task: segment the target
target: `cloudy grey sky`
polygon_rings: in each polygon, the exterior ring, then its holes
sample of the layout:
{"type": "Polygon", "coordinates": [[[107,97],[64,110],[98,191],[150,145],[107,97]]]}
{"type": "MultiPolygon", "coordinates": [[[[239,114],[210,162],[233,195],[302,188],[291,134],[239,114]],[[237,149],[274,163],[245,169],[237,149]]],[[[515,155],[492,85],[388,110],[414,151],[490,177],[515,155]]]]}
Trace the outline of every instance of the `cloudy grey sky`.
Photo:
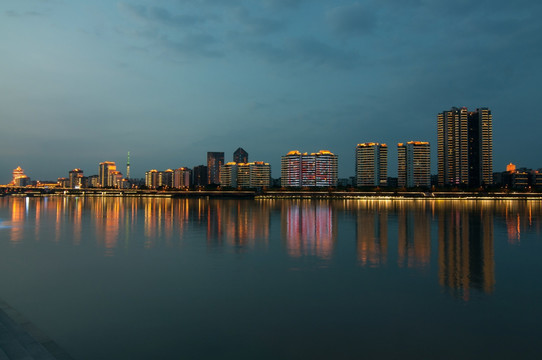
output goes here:
{"type": "Polygon", "coordinates": [[[71,168],[81,167],[87,175],[97,174],[99,161],[111,160],[124,167],[127,150],[131,152],[132,176],[143,177],[145,170],[195,166],[206,162],[206,151],[225,151],[227,162],[239,145],[249,152],[250,159],[271,162],[274,177],[280,176],[280,156],[291,150],[314,152],[325,148],[339,155],[340,177],[353,176],[355,144],[370,141],[384,142],[390,145],[389,172],[396,175],[396,142],[415,140],[430,141],[436,170],[436,114],[453,106],[488,107],[492,109],[494,126],[494,170],[502,170],[508,162],[532,168],[542,167],[539,147],[542,119],[535,106],[540,100],[542,52],[542,2],[531,0],[502,1],[424,0],[324,1],[312,0],[159,0],[153,1],[5,0],[0,5],[0,183],[9,183],[12,169],[20,164],[31,178],[45,180],[65,176],[71,168]]]}

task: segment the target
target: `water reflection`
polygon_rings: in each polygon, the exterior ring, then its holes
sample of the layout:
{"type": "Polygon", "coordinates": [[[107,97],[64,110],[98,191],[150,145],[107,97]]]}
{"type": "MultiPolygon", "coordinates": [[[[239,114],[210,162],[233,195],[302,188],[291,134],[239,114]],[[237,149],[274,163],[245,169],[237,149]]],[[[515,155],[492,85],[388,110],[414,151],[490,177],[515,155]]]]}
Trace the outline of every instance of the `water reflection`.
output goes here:
{"type": "Polygon", "coordinates": [[[289,255],[293,257],[298,257],[310,255],[314,255],[326,259],[331,258],[336,240],[337,236],[337,220],[330,203],[322,201],[300,201],[296,202],[284,202],[281,211],[282,235],[286,242],[286,248],[289,255]]]}
{"type": "Polygon", "coordinates": [[[279,250],[293,261],[305,257],[314,257],[328,261],[336,257],[342,262],[354,261],[359,267],[394,267],[426,272],[433,271],[441,286],[462,299],[469,300],[473,290],[489,294],[495,290],[495,244],[500,238],[505,246],[518,246],[532,234],[540,235],[542,201],[377,201],[373,200],[357,201],[272,200],[268,201],[185,199],[123,198],[26,198],[9,197],[0,199],[0,218],[4,220],[0,229],[1,238],[16,246],[26,242],[54,242],[73,246],[92,245],[98,248],[104,256],[116,256],[123,248],[140,247],[150,250],[157,248],[184,248],[185,244],[195,244],[211,251],[227,249],[237,253],[268,249],[271,241],[275,240],[279,250]],[[273,224],[279,225],[282,242],[272,235],[273,224]],[[340,253],[339,248],[348,250],[340,253]]]}
{"type": "Polygon", "coordinates": [[[398,210],[398,265],[401,267],[416,268],[423,270],[429,267],[431,251],[431,213],[428,212],[429,203],[424,202],[415,204],[418,206],[408,206],[404,203],[401,203],[398,210]]]}
{"type": "Polygon", "coordinates": [[[492,211],[482,208],[477,212],[470,212],[458,205],[443,208],[438,214],[439,264],[439,280],[442,285],[451,289],[465,300],[470,298],[470,289],[474,288],[488,293],[492,292],[495,284],[494,265],[494,216],[492,211]]]}
{"type": "Polygon", "coordinates": [[[375,202],[365,203],[365,204],[357,209],[356,216],[356,240],[357,258],[359,265],[364,266],[376,267],[381,265],[385,265],[387,261],[388,251],[388,207],[386,203],[375,202]]]}

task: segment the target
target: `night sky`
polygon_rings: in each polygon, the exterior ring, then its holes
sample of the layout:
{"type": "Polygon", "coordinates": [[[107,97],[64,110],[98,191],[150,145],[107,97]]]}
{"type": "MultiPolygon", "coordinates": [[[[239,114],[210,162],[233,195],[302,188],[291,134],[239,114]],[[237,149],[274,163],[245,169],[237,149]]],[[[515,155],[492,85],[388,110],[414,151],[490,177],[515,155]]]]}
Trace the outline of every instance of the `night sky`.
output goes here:
{"type": "Polygon", "coordinates": [[[508,162],[531,168],[542,168],[540,154],[541,114],[536,108],[541,96],[542,69],[542,2],[531,0],[502,1],[398,0],[350,1],[281,0],[159,0],[155,1],[5,0],[0,5],[0,184],[9,183],[12,169],[20,165],[33,180],[56,180],[78,166],[88,175],[98,174],[98,162],[115,160],[124,174],[127,151],[131,152],[132,177],[143,177],[145,170],[190,167],[206,163],[206,151],[223,151],[227,162],[239,146],[248,151],[250,160],[271,162],[274,177],[280,177],[280,157],[291,150],[314,152],[324,148],[339,155],[339,177],[353,176],[355,144],[363,142],[383,142],[389,144],[389,175],[397,174],[397,142],[417,140],[431,141],[433,170],[436,174],[436,114],[454,106],[489,107],[493,115],[494,147],[494,171],[503,171],[508,162]]]}

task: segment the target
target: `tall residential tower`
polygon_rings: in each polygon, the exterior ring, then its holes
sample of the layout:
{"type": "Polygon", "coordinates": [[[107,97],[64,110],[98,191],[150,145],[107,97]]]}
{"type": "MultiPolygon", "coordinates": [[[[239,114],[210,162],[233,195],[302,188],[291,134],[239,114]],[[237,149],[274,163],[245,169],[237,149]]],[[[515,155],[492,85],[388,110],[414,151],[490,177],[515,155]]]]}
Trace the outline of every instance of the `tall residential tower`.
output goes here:
{"type": "Polygon", "coordinates": [[[438,186],[453,185],[461,185],[475,187],[492,184],[492,118],[491,111],[487,108],[480,108],[470,113],[466,107],[459,108],[455,107],[437,115],[438,127],[437,139],[438,157],[438,186]]]}
{"type": "Polygon", "coordinates": [[[356,186],[387,186],[387,154],[388,148],[386,144],[374,143],[363,143],[356,146],[356,186]]]}
{"type": "Polygon", "coordinates": [[[413,141],[406,143],[398,143],[398,187],[427,187],[431,186],[430,159],[430,146],[429,142],[413,141]]]}

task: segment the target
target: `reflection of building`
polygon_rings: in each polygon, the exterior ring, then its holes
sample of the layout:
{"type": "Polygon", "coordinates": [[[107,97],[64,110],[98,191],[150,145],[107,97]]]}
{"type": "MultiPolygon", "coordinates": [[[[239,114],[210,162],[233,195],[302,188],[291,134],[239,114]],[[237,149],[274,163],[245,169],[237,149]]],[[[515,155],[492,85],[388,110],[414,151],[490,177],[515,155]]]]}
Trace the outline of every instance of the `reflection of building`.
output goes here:
{"type": "Polygon", "coordinates": [[[110,187],[114,186],[113,184],[109,183],[110,179],[110,174],[112,171],[116,171],[116,166],[115,162],[106,161],[99,164],[99,183],[101,187],[110,187]]]}
{"type": "Polygon", "coordinates": [[[207,152],[207,170],[208,174],[207,181],[208,184],[212,184],[219,185],[220,183],[220,169],[224,162],[224,152],[207,152]]]}
{"type": "Polygon", "coordinates": [[[416,268],[423,269],[428,267],[430,263],[431,231],[431,217],[425,210],[426,202],[419,204],[408,204],[411,206],[405,207],[403,203],[398,212],[398,265],[401,267],[416,268]]]}
{"type": "Polygon", "coordinates": [[[333,211],[331,205],[327,203],[304,202],[302,203],[284,203],[284,207],[282,210],[282,231],[286,244],[287,250],[290,256],[297,257],[305,255],[315,255],[324,258],[330,258],[332,254],[337,235],[337,230],[336,219],[333,215],[333,211]]]}
{"type": "Polygon", "coordinates": [[[452,109],[438,114],[438,186],[451,185],[465,185],[473,187],[492,184],[492,118],[491,111],[487,108],[477,109],[473,112],[469,112],[466,107],[460,108],[453,107],[452,109]]]}
{"type": "Polygon", "coordinates": [[[240,148],[239,148],[234,152],[233,157],[233,162],[238,163],[248,163],[248,154],[244,149],[240,148]]]}
{"type": "MultiPolygon", "coordinates": [[[[357,209],[356,233],[357,251],[357,257],[359,265],[366,266],[376,267],[387,263],[388,249],[388,211],[385,205],[381,209],[371,206],[357,209]]],[[[379,206],[380,204],[375,205],[379,206]]]]}
{"type": "Polygon", "coordinates": [[[441,285],[451,288],[465,300],[469,299],[471,287],[486,292],[492,292],[495,282],[494,263],[493,215],[490,211],[471,212],[467,209],[444,208],[438,214],[439,260],[439,277],[441,285]]]}
{"type": "Polygon", "coordinates": [[[230,162],[221,167],[221,185],[229,187],[251,188],[262,187],[268,187],[270,183],[270,179],[271,169],[269,164],[263,162],[241,163],[230,162]]]}
{"type": "Polygon", "coordinates": [[[281,185],[287,187],[301,187],[310,186],[323,187],[336,186],[338,181],[338,156],[326,150],[320,150],[319,152],[310,154],[297,151],[291,151],[281,158],[281,185]]]}
{"type": "Polygon", "coordinates": [[[386,144],[372,143],[363,143],[356,146],[356,186],[387,186],[387,151],[388,149],[386,144]]]}
{"type": "Polygon", "coordinates": [[[431,185],[430,162],[430,146],[429,142],[411,141],[405,144],[403,143],[398,143],[398,187],[428,187],[431,185]]]}

